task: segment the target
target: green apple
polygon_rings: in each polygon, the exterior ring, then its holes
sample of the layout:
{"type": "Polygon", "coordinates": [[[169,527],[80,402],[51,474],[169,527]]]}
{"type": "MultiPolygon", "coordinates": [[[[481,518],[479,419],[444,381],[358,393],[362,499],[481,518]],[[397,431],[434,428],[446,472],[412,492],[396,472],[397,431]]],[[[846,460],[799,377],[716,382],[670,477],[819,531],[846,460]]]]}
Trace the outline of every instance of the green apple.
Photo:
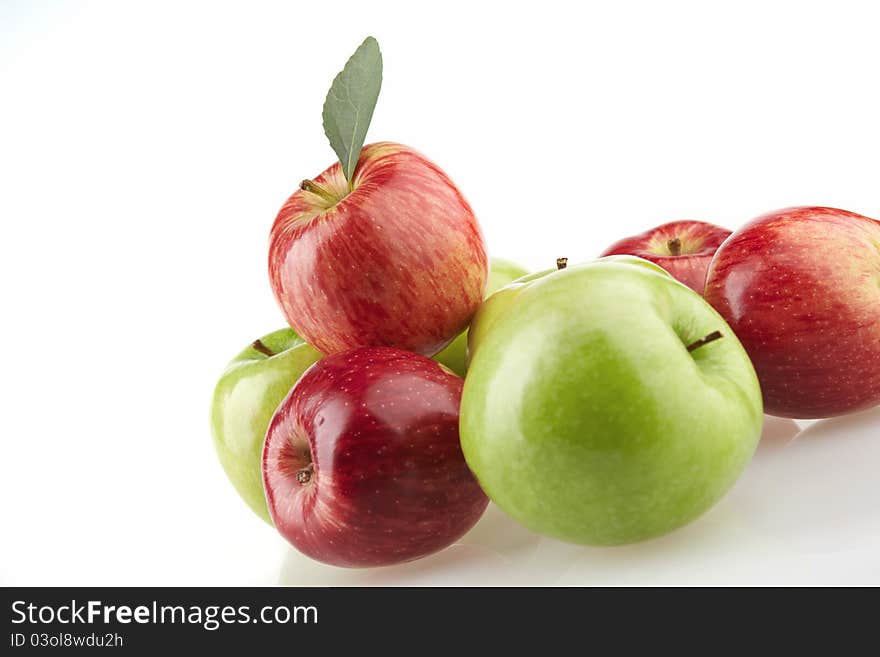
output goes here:
{"type": "MultiPolygon", "coordinates": [[[[501,313],[489,317],[492,330],[482,333],[464,385],[460,424],[462,448],[467,461],[486,493],[507,513],[532,530],[570,542],[599,545],[623,544],[656,537],[694,520],[723,496],[749,462],[759,439],[763,420],[761,394],[755,372],[740,342],[717,312],[694,291],[642,262],[604,258],[517,284],[501,313]]],[[[476,318],[471,330],[478,332],[485,316],[476,318]]]]}
{"type": "MultiPolygon", "coordinates": [[[[516,297],[534,281],[563,269],[567,268],[567,258],[559,258],[555,268],[540,271],[519,278],[494,292],[481,306],[471,324],[468,334],[468,356],[472,359],[481,341],[489,332],[496,319],[502,315],[516,297]]],[[[603,262],[622,262],[641,266],[661,274],[669,276],[668,272],[658,265],[645,259],[629,255],[614,255],[603,258],[603,262]]],[[[567,269],[575,269],[591,264],[587,262],[567,269]]]]}
{"type": "MultiPolygon", "coordinates": [[[[490,268],[485,296],[488,297],[498,290],[528,273],[525,269],[513,262],[498,258],[491,258],[490,263],[490,268]]],[[[467,370],[468,331],[466,330],[460,334],[445,348],[432,358],[438,362],[446,366],[459,376],[464,377],[467,370]]]]}
{"type": "Polygon", "coordinates": [[[271,524],[263,489],[261,456],[267,428],[276,409],[305,370],[321,358],[322,354],[306,343],[290,328],[273,332],[252,343],[230,362],[219,380],[214,391],[211,410],[211,425],[214,444],[221,463],[229,479],[241,497],[262,518],[271,524]]]}

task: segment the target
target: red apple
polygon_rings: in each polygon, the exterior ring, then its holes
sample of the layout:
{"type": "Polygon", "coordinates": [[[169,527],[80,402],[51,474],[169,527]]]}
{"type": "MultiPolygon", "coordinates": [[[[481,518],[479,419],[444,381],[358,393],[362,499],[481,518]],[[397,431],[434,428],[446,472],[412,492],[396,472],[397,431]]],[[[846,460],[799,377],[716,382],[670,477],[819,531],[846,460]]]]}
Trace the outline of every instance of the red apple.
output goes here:
{"type": "Polygon", "coordinates": [[[620,240],[604,251],[601,256],[614,255],[635,255],[656,263],[678,280],[699,293],[703,293],[706,277],[706,273],[713,255],[724,240],[731,234],[729,230],[707,222],[685,220],[666,223],[640,234],[620,240]]]}
{"type": "Polygon", "coordinates": [[[765,214],[736,231],[719,249],[710,265],[705,297],[727,321],[745,347],[755,367],[761,386],[767,414],[796,418],[822,418],[856,411],[880,404],[880,222],[845,210],[822,207],[795,207],[765,214]]]}
{"type": "Polygon", "coordinates": [[[393,346],[433,356],[466,328],[482,300],[488,274],[487,250],[480,228],[468,203],[447,176],[424,156],[405,146],[384,141],[365,146],[360,153],[350,190],[339,162],[330,167],[291,196],[277,215],[270,236],[269,270],[272,288],[291,327],[318,350],[328,355],[359,346],[393,346]]]}
{"type": "Polygon", "coordinates": [[[305,373],[276,411],[268,429],[263,455],[264,486],[270,514],[277,529],[296,549],[317,560],[337,566],[358,567],[390,565],[422,557],[448,546],[469,530],[480,518],[488,502],[466,464],[460,447],[458,426],[462,380],[432,360],[410,352],[383,347],[350,350],[321,360],[305,373]]]}

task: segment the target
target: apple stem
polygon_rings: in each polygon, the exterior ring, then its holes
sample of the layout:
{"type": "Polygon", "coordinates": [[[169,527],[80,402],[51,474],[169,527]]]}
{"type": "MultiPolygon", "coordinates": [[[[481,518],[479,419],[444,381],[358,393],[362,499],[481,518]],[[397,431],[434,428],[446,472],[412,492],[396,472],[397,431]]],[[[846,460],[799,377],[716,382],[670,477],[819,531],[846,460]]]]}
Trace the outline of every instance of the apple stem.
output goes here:
{"type": "Polygon", "coordinates": [[[710,333],[704,337],[694,342],[687,346],[687,350],[689,353],[694,351],[699,348],[717,340],[723,337],[722,333],[716,330],[710,333]]]}
{"type": "Polygon", "coordinates": [[[300,183],[300,189],[317,195],[326,201],[334,205],[337,201],[331,193],[321,186],[310,180],[306,179],[300,183]]]}
{"type": "Polygon", "coordinates": [[[556,262],[557,270],[561,270],[566,268],[567,266],[568,258],[566,257],[559,257],[561,258],[557,258],[556,262]]]}
{"type": "Polygon", "coordinates": [[[268,357],[274,356],[276,353],[269,349],[259,338],[252,343],[252,348],[268,357]]]}
{"type": "Polygon", "coordinates": [[[681,254],[681,241],[677,236],[675,238],[668,240],[666,245],[670,255],[677,256],[681,254]]]}
{"type": "Polygon", "coordinates": [[[304,485],[308,483],[311,479],[313,472],[313,464],[310,463],[307,467],[301,469],[296,472],[296,477],[297,481],[300,485],[304,485]]]}

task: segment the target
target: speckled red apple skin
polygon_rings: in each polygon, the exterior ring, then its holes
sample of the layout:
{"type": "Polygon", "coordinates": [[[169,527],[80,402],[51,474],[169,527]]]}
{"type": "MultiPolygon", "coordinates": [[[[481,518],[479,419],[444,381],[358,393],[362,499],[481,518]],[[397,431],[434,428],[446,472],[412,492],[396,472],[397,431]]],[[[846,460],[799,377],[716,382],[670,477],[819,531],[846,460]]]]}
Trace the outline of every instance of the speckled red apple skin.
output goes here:
{"type": "Polygon", "coordinates": [[[389,347],[359,348],[325,358],[304,373],[277,411],[269,427],[263,455],[263,476],[269,511],[276,528],[294,547],[314,559],[337,566],[362,567],[390,565],[426,556],[452,544],[478,521],[489,502],[467,466],[460,448],[458,425],[462,380],[426,357],[389,347]],[[297,473],[311,461],[313,470],[307,483],[298,482],[297,473]]]}
{"type": "Polygon", "coordinates": [[[761,385],[767,414],[796,418],[821,418],[850,413],[880,404],[880,222],[845,210],[823,207],[794,207],[762,215],[734,233],[718,250],[709,268],[705,298],[720,312],[740,339],[753,362],[761,385]]]}
{"type": "MultiPolygon", "coordinates": [[[[269,271],[273,291],[290,325],[308,342],[326,355],[361,346],[392,346],[428,355],[437,353],[466,328],[482,300],[489,272],[485,241],[470,205],[444,172],[417,151],[399,144],[383,142],[363,147],[354,176],[354,191],[333,207],[315,214],[315,196],[299,190],[288,199],[276,218],[270,236],[269,271]]],[[[338,162],[314,179],[314,183],[331,188],[345,184],[338,162]]]]}
{"type": "Polygon", "coordinates": [[[728,229],[706,222],[691,220],[682,220],[663,224],[637,235],[622,239],[605,250],[600,256],[617,255],[634,255],[648,260],[662,267],[675,278],[700,294],[703,294],[708,267],[716,250],[731,233],[728,229]],[[688,252],[676,255],[661,252],[669,240],[678,238],[688,252]]]}

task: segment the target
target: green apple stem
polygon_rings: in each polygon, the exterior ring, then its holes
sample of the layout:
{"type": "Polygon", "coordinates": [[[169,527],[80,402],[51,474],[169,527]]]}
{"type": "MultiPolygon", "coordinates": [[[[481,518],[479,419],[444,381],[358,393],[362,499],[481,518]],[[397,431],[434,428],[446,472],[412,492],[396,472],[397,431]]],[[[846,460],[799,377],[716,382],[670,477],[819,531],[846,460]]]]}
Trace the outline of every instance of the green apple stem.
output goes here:
{"type": "Polygon", "coordinates": [[[715,330],[704,337],[694,342],[687,346],[687,351],[690,353],[701,347],[702,347],[723,337],[722,332],[715,330]]]}
{"type": "Polygon", "coordinates": [[[682,246],[681,241],[677,236],[675,238],[668,240],[666,245],[670,255],[677,256],[681,254],[681,248],[682,246]]]}
{"type": "Polygon", "coordinates": [[[268,357],[274,356],[276,353],[269,349],[259,338],[252,343],[252,348],[268,357]]]}
{"type": "Polygon", "coordinates": [[[317,195],[326,201],[334,205],[337,201],[329,191],[314,182],[307,179],[300,182],[300,189],[317,195]]]}
{"type": "Polygon", "coordinates": [[[559,257],[561,258],[557,258],[556,262],[557,270],[561,270],[566,268],[567,266],[568,258],[566,257],[559,257]]]}
{"type": "Polygon", "coordinates": [[[313,464],[311,463],[306,467],[301,469],[296,472],[296,477],[297,481],[300,485],[304,485],[308,483],[311,479],[313,472],[313,464]]]}

